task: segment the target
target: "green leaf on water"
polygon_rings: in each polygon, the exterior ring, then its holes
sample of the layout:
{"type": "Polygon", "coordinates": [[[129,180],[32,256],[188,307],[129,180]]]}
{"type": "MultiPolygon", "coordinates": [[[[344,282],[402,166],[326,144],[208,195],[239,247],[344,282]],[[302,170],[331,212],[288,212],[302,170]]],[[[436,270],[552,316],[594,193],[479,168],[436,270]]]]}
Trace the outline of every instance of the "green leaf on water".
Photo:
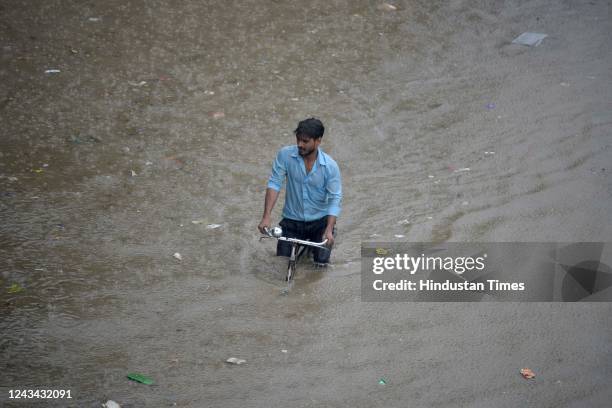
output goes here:
{"type": "Polygon", "coordinates": [[[13,283],[8,289],[8,293],[16,293],[20,292],[24,290],[23,286],[22,288],[18,283],[13,283]]]}
{"type": "Polygon", "coordinates": [[[136,373],[131,373],[127,375],[128,379],[142,383],[147,385],[151,385],[154,383],[152,379],[144,375],[136,373]]]}

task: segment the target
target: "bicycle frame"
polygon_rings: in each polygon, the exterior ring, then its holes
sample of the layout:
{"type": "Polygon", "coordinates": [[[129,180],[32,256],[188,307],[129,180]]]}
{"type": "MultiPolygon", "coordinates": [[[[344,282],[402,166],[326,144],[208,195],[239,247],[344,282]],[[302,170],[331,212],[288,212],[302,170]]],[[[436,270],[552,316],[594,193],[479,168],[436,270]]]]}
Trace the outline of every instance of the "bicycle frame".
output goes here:
{"type": "Polygon", "coordinates": [[[308,247],[315,247],[327,249],[326,244],[328,240],[326,239],[321,242],[315,242],[293,238],[273,235],[269,228],[265,228],[266,235],[260,237],[260,240],[264,238],[276,238],[277,240],[291,243],[291,253],[289,259],[286,278],[287,283],[292,279],[295,273],[297,261],[306,249],[308,247]]]}

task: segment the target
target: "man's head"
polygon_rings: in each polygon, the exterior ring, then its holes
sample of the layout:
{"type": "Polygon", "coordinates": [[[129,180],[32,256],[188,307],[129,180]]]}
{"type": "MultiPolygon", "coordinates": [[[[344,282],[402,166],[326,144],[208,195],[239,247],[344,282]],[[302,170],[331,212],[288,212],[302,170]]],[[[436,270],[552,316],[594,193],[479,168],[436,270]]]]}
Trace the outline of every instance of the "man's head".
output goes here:
{"type": "Polygon", "coordinates": [[[320,144],[324,133],[324,127],[321,121],[315,118],[310,118],[299,122],[298,126],[294,131],[296,138],[299,154],[302,156],[307,156],[315,151],[320,144]]]}

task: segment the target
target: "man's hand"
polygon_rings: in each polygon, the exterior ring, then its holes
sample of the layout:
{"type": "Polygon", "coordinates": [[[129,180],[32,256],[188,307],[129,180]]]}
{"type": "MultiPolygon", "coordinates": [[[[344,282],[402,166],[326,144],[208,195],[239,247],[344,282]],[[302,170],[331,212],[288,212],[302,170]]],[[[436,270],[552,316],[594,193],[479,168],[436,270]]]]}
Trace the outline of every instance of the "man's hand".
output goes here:
{"type": "Polygon", "coordinates": [[[328,240],[326,244],[326,246],[330,247],[332,246],[334,242],[333,229],[326,229],[324,233],[322,238],[323,240],[327,239],[328,240]]]}
{"type": "Polygon", "coordinates": [[[260,233],[266,235],[266,233],[265,229],[269,229],[271,225],[270,217],[268,217],[264,216],[258,226],[260,233]]]}

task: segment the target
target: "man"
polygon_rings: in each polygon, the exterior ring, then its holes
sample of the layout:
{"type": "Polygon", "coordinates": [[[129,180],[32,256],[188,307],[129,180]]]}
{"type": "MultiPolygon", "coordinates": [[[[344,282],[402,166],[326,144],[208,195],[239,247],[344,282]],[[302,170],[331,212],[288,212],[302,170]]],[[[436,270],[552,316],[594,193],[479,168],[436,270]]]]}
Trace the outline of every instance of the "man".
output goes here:
{"type": "MultiPolygon", "coordinates": [[[[297,145],[283,147],[277,154],[267,186],[263,216],[258,228],[261,233],[271,225],[271,214],[283,183],[286,179],[286,196],[282,214],[283,218],[279,224],[283,229],[283,236],[319,242],[327,238],[329,248],[313,248],[314,263],[320,267],[328,264],[334,239],[336,219],[340,215],[342,194],[340,172],[337,163],[319,148],[324,132],[324,127],[321,121],[313,118],[300,121],[295,131],[297,145]]],[[[277,256],[290,256],[292,244],[278,240],[277,249],[277,256]]]]}

